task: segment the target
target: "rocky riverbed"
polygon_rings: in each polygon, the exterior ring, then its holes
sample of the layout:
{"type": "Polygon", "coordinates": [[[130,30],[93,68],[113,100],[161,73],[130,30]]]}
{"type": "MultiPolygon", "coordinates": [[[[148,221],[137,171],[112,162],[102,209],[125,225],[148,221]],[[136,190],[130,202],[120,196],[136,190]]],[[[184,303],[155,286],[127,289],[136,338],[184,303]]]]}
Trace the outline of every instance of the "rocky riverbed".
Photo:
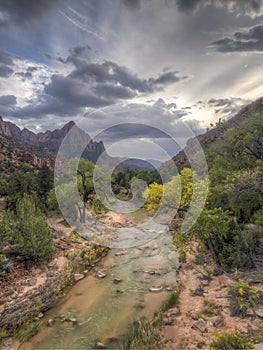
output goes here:
{"type": "Polygon", "coordinates": [[[135,227],[103,228],[92,220],[89,224],[88,238],[90,239],[91,233],[110,234],[114,237],[111,243],[112,247],[108,253],[107,257],[100,262],[88,276],[78,282],[69,292],[61,304],[48,311],[41,321],[40,333],[30,341],[20,346],[20,350],[35,349],[62,349],[70,347],[72,349],[93,349],[98,343],[105,344],[108,348],[121,349],[121,340],[127,331],[131,323],[141,316],[152,317],[155,311],[159,310],[163,302],[177,286],[176,279],[177,253],[172,241],[172,237],[165,226],[153,223],[149,226],[138,225],[135,227]]]}

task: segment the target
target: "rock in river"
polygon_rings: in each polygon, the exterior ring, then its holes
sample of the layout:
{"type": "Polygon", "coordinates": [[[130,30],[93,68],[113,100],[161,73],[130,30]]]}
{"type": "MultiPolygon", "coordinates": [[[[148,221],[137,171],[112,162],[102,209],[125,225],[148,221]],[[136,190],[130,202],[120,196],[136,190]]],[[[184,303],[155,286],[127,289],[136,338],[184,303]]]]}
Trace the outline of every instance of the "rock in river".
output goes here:
{"type": "Polygon", "coordinates": [[[86,276],[83,274],[76,274],[74,275],[75,281],[78,281],[84,278],[86,276]]]}
{"type": "Polygon", "coordinates": [[[158,287],[153,286],[149,288],[149,291],[152,292],[161,292],[163,290],[163,286],[156,286],[158,287]]]}
{"type": "Polygon", "coordinates": [[[96,274],[96,277],[101,278],[105,278],[106,276],[106,274],[100,271],[99,270],[96,274]]]}

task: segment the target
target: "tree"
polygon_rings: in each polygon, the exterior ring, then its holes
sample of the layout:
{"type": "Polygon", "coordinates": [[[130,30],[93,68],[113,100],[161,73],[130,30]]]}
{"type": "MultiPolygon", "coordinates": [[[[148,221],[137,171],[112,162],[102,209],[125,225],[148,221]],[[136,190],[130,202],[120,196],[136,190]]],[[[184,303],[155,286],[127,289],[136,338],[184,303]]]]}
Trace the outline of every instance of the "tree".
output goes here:
{"type": "Polygon", "coordinates": [[[253,258],[253,254],[255,247],[255,238],[254,231],[244,230],[242,226],[237,225],[234,221],[229,219],[229,212],[224,211],[220,208],[216,208],[209,210],[204,210],[192,228],[192,233],[199,237],[202,242],[210,249],[216,262],[221,266],[227,269],[230,269],[236,267],[242,267],[246,266],[253,267],[254,263],[253,258]]]}
{"type": "Polygon", "coordinates": [[[163,185],[155,183],[153,183],[149,185],[149,186],[143,193],[143,197],[145,200],[146,204],[146,208],[150,213],[154,213],[159,207],[160,206],[163,194],[163,185]]]}
{"type": "Polygon", "coordinates": [[[54,181],[54,176],[53,172],[48,166],[44,165],[39,170],[37,174],[36,183],[36,188],[37,194],[42,204],[43,203],[46,207],[47,203],[47,198],[48,192],[52,189],[54,181]]]}
{"type": "Polygon", "coordinates": [[[32,262],[42,262],[47,261],[51,258],[53,251],[53,236],[49,228],[45,218],[34,199],[27,194],[26,194],[17,202],[16,209],[16,213],[10,211],[4,212],[0,225],[0,247],[2,250],[4,246],[10,246],[9,248],[12,252],[25,257],[27,267],[30,267],[32,262]]]}
{"type": "Polygon", "coordinates": [[[242,223],[245,222],[245,223],[250,222],[252,218],[254,213],[260,209],[263,205],[263,174],[256,169],[255,171],[247,171],[243,172],[237,176],[229,190],[229,193],[231,206],[237,218],[238,222],[242,223]]]}
{"type": "Polygon", "coordinates": [[[79,192],[80,192],[83,203],[83,205],[79,207],[80,219],[80,223],[85,223],[86,204],[91,195],[94,194],[93,175],[94,168],[94,164],[91,162],[82,158],[81,158],[79,162],[77,171],[79,192]]]}

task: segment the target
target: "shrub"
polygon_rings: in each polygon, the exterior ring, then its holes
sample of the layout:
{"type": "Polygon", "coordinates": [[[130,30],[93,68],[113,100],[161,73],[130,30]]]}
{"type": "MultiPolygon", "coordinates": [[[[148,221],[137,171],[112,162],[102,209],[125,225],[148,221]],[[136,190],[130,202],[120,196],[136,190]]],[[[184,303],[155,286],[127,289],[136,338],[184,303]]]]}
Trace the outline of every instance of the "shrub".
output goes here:
{"type": "Polygon", "coordinates": [[[47,261],[51,258],[53,251],[53,236],[49,228],[44,215],[41,212],[37,204],[31,196],[25,194],[22,199],[18,200],[16,207],[16,213],[8,211],[4,213],[3,217],[0,223],[0,246],[10,246],[11,250],[15,253],[26,256],[27,262],[34,261],[47,261]]]}
{"type": "Polygon", "coordinates": [[[230,300],[230,305],[231,315],[234,316],[246,317],[248,310],[253,308],[263,303],[263,291],[255,286],[251,286],[243,280],[239,279],[238,284],[230,292],[231,297],[230,300]]]}
{"type": "Polygon", "coordinates": [[[240,334],[233,332],[228,333],[224,332],[219,332],[216,336],[214,340],[210,345],[210,349],[213,350],[247,350],[254,349],[254,347],[250,342],[245,340],[240,334]]]}

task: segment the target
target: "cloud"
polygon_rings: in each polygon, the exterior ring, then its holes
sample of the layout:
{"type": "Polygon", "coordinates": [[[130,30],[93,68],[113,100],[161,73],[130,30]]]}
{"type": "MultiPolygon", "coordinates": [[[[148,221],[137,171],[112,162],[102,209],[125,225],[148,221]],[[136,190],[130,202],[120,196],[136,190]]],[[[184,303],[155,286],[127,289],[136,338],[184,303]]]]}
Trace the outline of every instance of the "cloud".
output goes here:
{"type": "Polygon", "coordinates": [[[12,112],[16,104],[17,103],[16,98],[14,95],[2,95],[4,96],[0,96],[0,115],[7,116],[9,116],[12,112]]]}
{"type": "Polygon", "coordinates": [[[97,95],[102,96],[108,99],[130,99],[134,98],[137,94],[132,90],[129,88],[121,86],[108,84],[98,84],[93,90],[97,95]]]}
{"type": "Polygon", "coordinates": [[[167,72],[160,74],[158,78],[150,80],[153,85],[167,85],[175,83],[185,79],[189,77],[185,76],[179,76],[178,73],[180,72],[176,71],[169,71],[171,72],[167,72]]]}
{"type": "Polygon", "coordinates": [[[1,0],[0,5],[0,26],[5,27],[14,24],[16,25],[29,27],[30,22],[35,21],[43,17],[47,13],[57,7],[62,0],[5,0],[1,0]]]}
{"type": "Polygon", "coordinates": [[[16,105],[17,101],[16,103],[16,97],[13,95],[3,95],[5,96],[0,96],[0,103],[1,105],[10,106],[16,105]]]}
{"type": "Polygon", "coordinates": [[[258,25],[248,29],[247,31],[233,33],[235,34],[231,37],[226,37],[211,43],[209,46],[209,48],[216,51],[225,53],[230,52],[263,52],[263,25],[258,25]]]}
{"type": "Polygon", "coordinates": [[[13,61],[12,57],[7,52],[0,50],[0,63],[5,65],[9,65],[10,66],[14,64],[13,61]]]}
{"type": "Polygon", "coordinates": [[[9,67],[4,65],[0,65],[0,77],[5,78],[6,78],[10,77],[13,73],[14,72],[13,69],[12,69],[9,67]]]}
{"type": "MultiPolygon", "coordinates": [[[[69,50],[69,54],[66,59],[61,57],[53,58],[50,55],[48,58],[57,60],[66,65],[67,75],[57,74],[51,75],[48,82],[44,85],[42,91],[38,91],[37,99],[33,102],[31,99],[30,105],[19,108],[14,112],[16,116],[22,118],[30,118],[37,115],[42,116],[45,114],[52,115],[64,116],[84,113],[86,108],[96,109],[113,105],[158,91],[163,91],[168,86],[176,83],[187,78],[185,76],[181,76],[178,71],[167,71],[158,75],[157,78],[151,77],[147,79],[140,77],[131,70],[112,61],[90,62],[90,56],[91,48],[87,45],[85,46],[75,46],[69,50]]],[[[31,79],[35,68],[30,66],[26,70],[16,74],[23,79],[31,79]]],[[[173,103],[162,108],[171,110],[175,107],[173,103]]],[[[173,115],[177,117],[187,114],[179,111],[173,115]]]]}
{"type": "Polygon", "coordinates": [[[244,14],[253,17],[260,17],[263,13],[263,5],[262,0],[248,0],[244,1],[240,0],[227,0],[229,1],[223,0],[175,0],[178,10],[183,12],[190,13],[198,11],[200,9],[211,5],[217,8],[225,8],[231,12],[237,12],[240,16],[240,14],[244,14]]]}
{"type": "MultiPolygon", "coordinates": [[[[175,5],[180,12],[184,12],[190,14],[194,12],[198,12],[202,8],[210,6],[214,6],[216,8],[225,8],[231,12],[235,12],[239,15],[244,14],[253,18],[261,16],[263,13],[263,5],[262,0],[170,0],[163,3],[167,6],[175,5]]],[[[121,0],[129,9],[134,10],[140,10],[143,4],[152,0],[121,0]]]]}
{"type": "Polygon", "coordinates": [[[232,117],[233,116],[242,108],[247,104],[251,102],[250,100],[246,100],[241,98],[231,97],[229,98],[218,98],[220,99],[211,98],[207,103],[210,108],[213,108],[216,114],[219,114],[227,118],[227,119],[232,117]]]}
{"type": "Polygon", "coordinates": [[[139,0],[121,0],[123,4],[127,6],[129,9],[134,10],[139,10],[141,7],[141,1],[139,0]]]}

